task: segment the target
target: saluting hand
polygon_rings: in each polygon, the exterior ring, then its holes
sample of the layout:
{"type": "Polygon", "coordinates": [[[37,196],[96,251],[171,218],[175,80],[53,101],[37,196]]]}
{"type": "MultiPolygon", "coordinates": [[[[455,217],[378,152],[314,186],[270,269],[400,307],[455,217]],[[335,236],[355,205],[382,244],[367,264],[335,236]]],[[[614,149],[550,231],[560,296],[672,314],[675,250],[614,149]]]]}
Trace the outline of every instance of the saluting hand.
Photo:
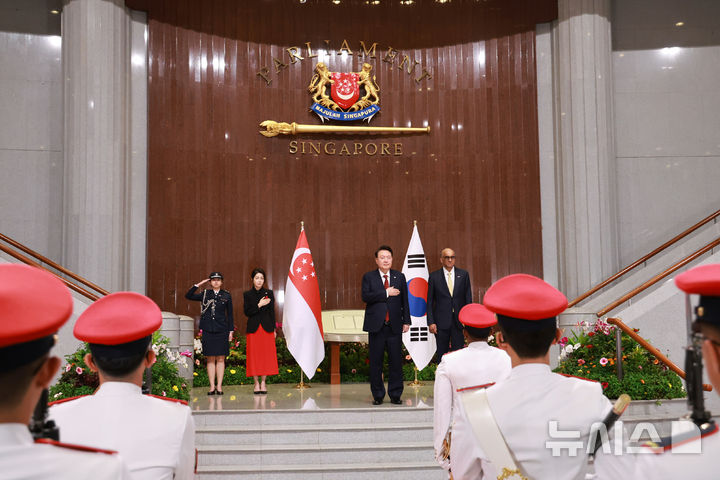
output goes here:
{"type": "Polygon", "coordinates": [[[258,308],[262,308],[264,306],[270,303],[271,301],[269,297],[265,296],[258,302],[258,308]]]}
{"type": "Polygon", "coordinates": [[[200,287],[209,282],[209,278],[208,280],[207,278],[201,281],[196,284],[199,288],[200,287]]]}
{"type": "Polygon", "coordinates": [[[388,296],[396,296],[400,294],[400,290],[394,287],[390,287],[386,289],[388,296]]]}

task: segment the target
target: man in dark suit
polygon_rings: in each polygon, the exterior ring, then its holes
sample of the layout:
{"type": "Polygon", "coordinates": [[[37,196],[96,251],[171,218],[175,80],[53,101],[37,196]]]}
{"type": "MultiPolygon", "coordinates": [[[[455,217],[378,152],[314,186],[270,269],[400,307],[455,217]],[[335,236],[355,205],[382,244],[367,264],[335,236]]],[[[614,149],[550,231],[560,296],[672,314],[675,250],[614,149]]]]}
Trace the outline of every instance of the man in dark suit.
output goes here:
{"type": "Polygon", "coordinates": [[[408,331],[411,323],[409,310],[407,284],[404,274],[396,270],[391,270],[392,262],[392,248],[383,244],[375,251],[375,259],[378,269],[365,273],[362,279],[362,298],[366,305],[363,330],[369,333],[369,374],[374,406],[382,404],[386,392],[382,376],[384,352],[388,351],[389,373],[387,392],[392,404],[401,404],[400,398],[403,391],[402,360],[402,333],[408,331]]]}
{"type": "Polygon", "coordinates": [[[441,262],[444,267],[429,274],[427,301],[427,321],[430,332],[436,334],[438,362],[446,352],[461,349],[464,345],[463,328],[458,319],[459,313],[463,306],[472,303],[472,293],[470,279],[468,272],[455,266],[455,252],[449,248],[444,248],[441,253],[441,262]]]}

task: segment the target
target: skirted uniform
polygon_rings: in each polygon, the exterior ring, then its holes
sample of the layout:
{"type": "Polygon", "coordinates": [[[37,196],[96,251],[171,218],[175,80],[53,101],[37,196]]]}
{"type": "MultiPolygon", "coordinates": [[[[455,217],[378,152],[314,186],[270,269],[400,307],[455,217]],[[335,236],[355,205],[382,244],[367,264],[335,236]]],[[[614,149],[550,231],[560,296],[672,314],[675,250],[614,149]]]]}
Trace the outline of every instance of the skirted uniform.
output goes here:
{"type": "Polygon", "coordinates": [[[445,469],[450,468],[455,479],[471,479],[481,478],[482,468],[481,455],[475,443],[474,435],[470,426],[465,420],[462,403],[457,390],[491,384],[508,377],[511,370],[511,359],[505,352],[482,341],[474,341],[465,348],[445,354],[436,370],[434,390],[434,445],[437,462],[445,469]],[[448,430],[452,432],[451,436],[449,461],[440,456],[448,430]]]}
{"type": "Polygon", "coordinates": [[[107,382],[102,384],[94,395],[83,396],[50,406],[49,414],[59,427],[63,441],[74,443],[82,442],[95,447],[118,451],[127,464],[135,480],[188,480],[194,478],[195,447],[194,438],[194,424],[190,408],[183,402],[175,400],[143,395],[139,386],[125,382],[107,382]]]}
{"type": "Polygon", "coordinates": [[[274,334],[275,330],[274,296],[271,290],[264,288],[258,289],[253,288],[244,293],[244,312],[248,319],[246,333],[247,340],[246,363],[246,373],[248,377],[278,374],[277,354],[274,334]],[[270,299],[270,303],[258,309],[258,302],[266,296],[270,299]]]}
{"type": "Polygon", "coordinates": [[[228,333],[234,330],[234,324],[232,298],[230,292],[221,289],[217,293],[211,289],[206,289],[201,293],[197,293],[198,287],[193,285],[185,295],[187,299],[201,302],[201,317],[199,327],[202,332],[201,338],[204,356],[227,356],[229,352],[228,333]]]}

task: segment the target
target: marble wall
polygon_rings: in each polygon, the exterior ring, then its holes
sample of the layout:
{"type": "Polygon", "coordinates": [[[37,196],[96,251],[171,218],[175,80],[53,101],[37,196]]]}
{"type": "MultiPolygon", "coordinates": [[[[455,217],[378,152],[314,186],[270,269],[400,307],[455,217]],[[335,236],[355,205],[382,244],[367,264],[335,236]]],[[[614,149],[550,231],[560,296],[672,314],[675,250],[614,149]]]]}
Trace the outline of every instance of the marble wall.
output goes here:
{"type": "Polygon", "coordinates": [[[61,259],[62,217],[63,163],[62,143],[63,129],[61,68],[61,37],[53,35],[0,30],[0,126],[0,163],[3,173],[0,178],[0,232],[20,241],[52,259],[61,259]]]}
{"type": "Polygon", "coordinates": [[[720,208],[720,82],[720,2],[698,0],[683,2],[668,0],[615,0],[612,5],[614,98],[617,162],[618,224],[621,264],[627,265],[688,227],[720,208]]]}

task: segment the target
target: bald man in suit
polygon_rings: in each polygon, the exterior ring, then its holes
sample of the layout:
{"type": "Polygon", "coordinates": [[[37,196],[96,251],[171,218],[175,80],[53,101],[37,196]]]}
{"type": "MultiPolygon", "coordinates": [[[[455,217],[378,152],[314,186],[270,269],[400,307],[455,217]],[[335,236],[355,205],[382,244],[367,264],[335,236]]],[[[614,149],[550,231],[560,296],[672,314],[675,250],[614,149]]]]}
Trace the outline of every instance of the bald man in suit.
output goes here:
{"type": "Polygon", "coordinates": [[[430,273],[428,282],[427,305],[427,321],[430,332],[436,334],[438,363],[446,352],[461,349],[464,345],[463,329],[458,317],[459,313],[463,306],[472,303],[472,293],[470,279],[468,272],[455,266],[455,252],[449,248],[444,248],[441,253],[441,261],[443,268],[430,273]]]}

